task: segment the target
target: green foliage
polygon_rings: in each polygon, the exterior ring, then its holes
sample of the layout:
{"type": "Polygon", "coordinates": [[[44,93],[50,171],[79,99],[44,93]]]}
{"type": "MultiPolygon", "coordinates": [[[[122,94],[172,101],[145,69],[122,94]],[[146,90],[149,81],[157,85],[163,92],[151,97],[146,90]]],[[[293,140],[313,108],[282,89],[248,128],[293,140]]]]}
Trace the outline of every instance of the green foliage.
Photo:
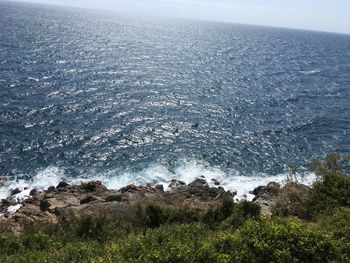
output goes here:
{"type": "Polygon", "coordinates": [[[308,210],[306,206],[306,201],[308,196],[307,193],[303,192],[303,190],[294,189],[286,194],[285,196],[280,196],[276,203],[272,209],[271,211],[274,216],[279,216],[284,217],[295,216],[299,218],[305,219],[309,218],[309,216],[310,212],[308,210]]]}
{"type": "Polygon", "coordinates": [[[350,158],[334,154],[331,154],[326,156],[324,161],[317,160],[309,166],[321,179],[315,183],[311,192],[305,203],[306,208],[311,215],[317,215],[318,213],[331,212],[333,209],[341,207],[350,207],[350,177],[345,174],[343,167],[350,158]]]}
{"type": "Polygon", "coordinates": [[[258,219],[260,215],[260,210],[261,210],[260,206],[254,203],[244,200],[243,200],[236,205],[230,216],[226,219],[222,225],[224,228],[227,227],[231,227],[235,229],[236,229],[243,225],[246,220],[251,219],[258,219]]]}
{"type": "Polygon", "coordinates": [[[247,219],[257,217],[260,213],[260,207],[253,203],[246,201],[236,204],[231,199],[224,199],[222,203],[218,206],[209,208],[207,211],[201,212],[200,210],[187,207],[173,208],[167,208],[152,204],[147,206],[143,209],[139,209],[139,214],[141,219],[141,223],[147,228],[157,228],[164,224],[185,223],[201,222],[209,226],[214,227],[218,226],[225,220],[234,214],[242,218],[242,222],[247,219]]]}
{"type": "Polygon", "coordinates": [[[107,231],[108,231],[105,217],[100,217],[96,218],[90,217],[86,217],[78,221],[76,232],[77,236],[84,239],[91,239],[99,241],[101,241],[105,239],[108,233],[107,231]]]}
{"type": "Polygon", "coordinates": [[[343,166],[344,166],[344,162],[349,161],[349,157],[343,156],[336,154],[327,154],[324,160],[320,160],[320,159],[315,160],[309,164],[309,168],[310,170],[315,172],[316,174],[317,175],[321,177],[327,173],[340,174],[344,175],[344,171],[343,166]]]}
{"type": "MultiPolygon", "coordinates": [[[[89,235],[96,230],[96,222],[82,219],[80,223],[75,222],[66,229],[73,239],[66,238],[70,235],[59,235],[65,230],[57,228],[57,234],[40,232],[34,234],[24,234],[18,237],[10,235],[2,235],[0,239],[0,262],[7,262],[165,262],[283,262],[350,262],[349,218],[350,214],[349,209],[339,210],[337,214],[322,219],[320,225],[310,224],[297,219],[266,218],[259,216],[255,207],[250,203],[246,201],[233,206],[232,214],[227,219],[236,214],[250,218],[244,222],[236,229],[231,227],[225,228],[213,228],[203,223],[172,224],[166,223],[157,228],[148,228],[145,232],[136,230],[127,234],[113,237],[113,232],[106,234],[104,242],[89,235]],[[82,233],[77,230],[83,226],[90,231],[87,237],[85,229],[82,233]],[[337,219],[337,225],[331,225],[337,219]]],[[[119,228],[114,233],[122,230],[123,226],[112,221],[104,220],[104,229],[119,228]]],[[[221,207],[221,215],[230,207],[227,203],[221,207]]],[[[159,210],[155,213],[159,215],[159,210]]]]}
{"type": "Polygon", "coordinates": [[[205,257],[202,257],[200,251],[204,241],[210,234],[210,232],[204,225],[196,223],[197,224],[175,225],[165,225],[158,229],[147,231],[146,235],[136,235],[130,237],[122,243],[118,244],[113,244],[108,247],[108,260],[112,262],[171,262],[175,263],[180,262],[200,262],[199,259],[203,259],[205,263],[205,257]]]}
{"type": "Polygon", "coordinates": [[[287,196],[280,197],[272,211],[274,215],[286,217],[287,216],[296,216],[302,219],[311,220],[316,220],[321,214],[330,214],[334,209],[344,207],[350,207],[350,177],[346,175],[343,167],[349,159],[342,156],[332,154],[327,156],[326,156],[324,161],[317,160],[310,164],[309,168],[317,174],[318,180],[313,185],[309,192],[295,190],[294,192],[290,192],[287,196]]]}
{"type": "Polygon", "coordinates": [[[350,241],[350,208],[340,208],[338,209],[337,209],[331,214],[320,218],[320,224],[324,230],[325,229],[328,232],[334,234],[335,238],[342,239],[346,239],[349,243],[350,241]]]}
{"type": "Polygon", "coordinates": [[[169,216],[169,214],[163,209],[158,205],[150,205],[146,207],[145,211],[145,215],[144,220],[147,227],[153,228],[158,227],[166,222],[169,216]]]}
{"type": "Polygon", "coordinates": [[[335,208],[344,207],[350,207],[350,177],[345,175],[334,172],[326,172],[323,176],[321,180],[314,183],[313,188],[304,203],[307,211],[310,218],[316,217],[318,214],[327,213],[331,213],[335,208]]]}
{"type": "Polygon", "coordinates": [[[150,204],[143,209],[139,207],[140,224],[147,228],[156,228],[163,224],[180,223],[185,223],[198,222],[200,219],[200,210],[187,207],[173,208],[160,207],[159,205],[150,204]]]}
{"type": "Polygon", "coordinates": [[[168,210],[169,216],[167,221],[169,224],[178,223],[184,224],[185,223],[199,222],[201,213],[199,209],[196,209],[185,206],[186,207],[181,207],[176,209],[172,209],[168,210]]]}
{"type": "Polygon", "coordinates": [[[207,212],[203,214],[202,218],[202,222],[208,225],[213,226],[218,225],[223,221],[229,217],[233,212],[235,207],[235,205],[233,201],[228,199],[225,199],[221,205],[215,208],[210,208],[207,212]]]}
{"type": "Polygon", "coordinates": [[[228,232],[214,241],[215,251],[215,257],[220,258],[219,262],[330,262],[340,260],[349,260],[346,253],[346,249],[342,243],[333,239],[323,231],[310,225],[306,224],[299,220],[295,219],[283,220],[285,219],[263,219],[259,221],[248,220],[239,230],[239,232],[228,232]]]}

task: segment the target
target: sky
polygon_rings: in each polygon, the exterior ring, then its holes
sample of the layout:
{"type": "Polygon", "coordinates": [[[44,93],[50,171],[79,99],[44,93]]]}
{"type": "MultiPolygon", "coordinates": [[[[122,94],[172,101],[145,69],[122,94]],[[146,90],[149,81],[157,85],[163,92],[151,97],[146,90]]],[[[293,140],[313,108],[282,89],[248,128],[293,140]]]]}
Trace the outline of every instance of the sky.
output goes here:
{"type": "Polygon", "coordinates": [[[114,10],[121,12],[151,15],[176,17],[239,23],[305,29],[344,33],[350,34],[350,0],[20,0],[22,1],[71,6],[101,9],[114,10]]]}

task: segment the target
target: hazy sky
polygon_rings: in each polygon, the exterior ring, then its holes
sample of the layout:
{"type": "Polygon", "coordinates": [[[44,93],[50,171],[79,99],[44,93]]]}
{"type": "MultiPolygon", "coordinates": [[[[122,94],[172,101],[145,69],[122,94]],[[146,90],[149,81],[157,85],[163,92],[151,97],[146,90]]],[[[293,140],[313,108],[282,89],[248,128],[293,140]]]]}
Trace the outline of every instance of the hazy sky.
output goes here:
{"type": "Polygon", "coordinates": [[[326,31],[350,33],[350,0],[21,0],[52,4],[87,7],[137,13],[200,19],[243,23],[250,24],[265,25],[326,31]]]}

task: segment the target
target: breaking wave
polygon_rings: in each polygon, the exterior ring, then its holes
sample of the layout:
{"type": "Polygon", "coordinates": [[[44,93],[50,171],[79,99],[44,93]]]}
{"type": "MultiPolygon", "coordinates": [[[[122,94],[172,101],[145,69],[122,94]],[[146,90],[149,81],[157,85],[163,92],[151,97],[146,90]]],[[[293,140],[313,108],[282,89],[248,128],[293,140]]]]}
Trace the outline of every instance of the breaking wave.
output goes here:
{"type": "MultiPolygon", "coordinates": [[[[133,171],[129,169],[122,171],[113,170],[101,171],[90,170],[90,174],[85,171],[80,172],[85,176],[73,177],[67,175],[67,169],[55,166],[50,166],[42,170],[37,172],[35,176],[28,180],[15,178],[6,182],[0,190],[0,198],[6,198],[11,194],[11,190],[17,188],[24,191],[18,194],[18,199],[23,198],[28,195],[31,189],[44,190],[51,186],[55,186],[61,181],[65,181],[71,184],[79,184],[83,182],[94,180],[100,180],[108,189],[118,189],[130,184],[142,185],[153,184],[162,184],[165,190],[169,190],[168,185],[172,179],[182,180],[188,184],[197,178],[204,177],[211,186],[215,186],[211,179],[215,178],[225,190],[237,191],[237,199],[247,198],[251,200],[253,196],[249,193],[255,188],[273,181],[283,184],[288,180],[288,172],[282,173],[275,175],[269,175],[265,173],[256,173],[249,176],[240,174],[237,170],[229,170],[225,171],[219,167],[212,166],[203,161],[195,160],[182,160],[178,166],[174,168],[167,167],[166,165],[154,163],[145,168],[138,171],[133,171]]],[[[296,175],[297,180],[301,183],[309,185],[317,178],[313,173],[305,171],[296,175]]]]}

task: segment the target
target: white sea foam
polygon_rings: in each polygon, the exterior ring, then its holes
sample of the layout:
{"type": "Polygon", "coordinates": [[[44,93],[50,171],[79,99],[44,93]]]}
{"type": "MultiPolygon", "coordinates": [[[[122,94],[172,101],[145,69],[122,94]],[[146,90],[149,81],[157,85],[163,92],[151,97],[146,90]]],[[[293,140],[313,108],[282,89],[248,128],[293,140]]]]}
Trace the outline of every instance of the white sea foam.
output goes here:
{"type": "Polygon", "coordinates": [[[307,75],[313,75],[321,72],[321,70],[319,69],[314,69],[316,70],[301,71],[298,71],[302,74],[307,75]]]}
{"type": "MultiPolygon", "coordinates": [[[[5,186],[0,189],[0,198],[5,198],[9,196],[11,189],[18,188],[23,191],[15,196],[19,204],[26,199],[30,198],[29,194],[32,189],[44,190],[51,186],[56,186],[62,180],[72,184],[77,184],[92,180],[100,180],[107,188],[114,189],[118,189],[130,184],[145,185],[148,183],[155,183],[162,184],[166,190],[171,190],[167,187],[172,179],[182,180],[188,184],[197,178],[204,176],[211,186],[215,186],[211,179],[214,178],[219,181],[221,186],[227,190],[233,191],[237,191],[236,199],[241,199],[245,198],[251,200],[254,196],[250,194],[253,189],[261,185],[267,185],[271,180],[285,185],[288,173],[276,175],[269,175],[261,173],[253,176],[247,176],[241,175],[236,171],[231,171],[225,172],[218,167],[214,167],[200,161],[194,160],[189,161],[183,161],[176,169],[172,170],[168,169],[165,165],[158,164],[154,164],[138,172],[132,172],[128,171],[120,172],[112,170],[106,173],[91,172],[89,176],[85,178],[68,178],[65,176],[64,169],[54,166],[50,166],[43,170],[38,172],[35,177],[28,181],[22,180],[12,181],[8,181],[5,186]]],[[[297,176],[299,182],[307,185],[311,185],[317,177],[312,173],[297,176]]],[[[12,213],[15,208],[20,208],[20,206],[15,206],[10,209],[12,213]]]]}
{"type": "Polygon", "coordinates": [[[17,204],[15,205],[10,206],[7,208],[7,212],[10,214],[13,214],[14,213],[23,206],[21,204],[17,204]]]}
{"type": "Polygon", "coordinates": [[[28,77],[28,80],[30,80],[38,82],[40,80],[38,78],[30,77],[28,77]]]}
{"type": "Polygon", "coordinates": [[[15,195],[18,201],[22,201],[26,194],[28,197],[31,189],[44,190],[51,186],[55,186],[66,177],[64,175],[64,170],[58,167],[54,166],[50,166],[40,171],[30,180],[19,180],[17,179],[6,181],[3,187],[0,188],[0,199],[3,199],[9,196],[12,190],[17,188],[23,192],[15,195]]]}

